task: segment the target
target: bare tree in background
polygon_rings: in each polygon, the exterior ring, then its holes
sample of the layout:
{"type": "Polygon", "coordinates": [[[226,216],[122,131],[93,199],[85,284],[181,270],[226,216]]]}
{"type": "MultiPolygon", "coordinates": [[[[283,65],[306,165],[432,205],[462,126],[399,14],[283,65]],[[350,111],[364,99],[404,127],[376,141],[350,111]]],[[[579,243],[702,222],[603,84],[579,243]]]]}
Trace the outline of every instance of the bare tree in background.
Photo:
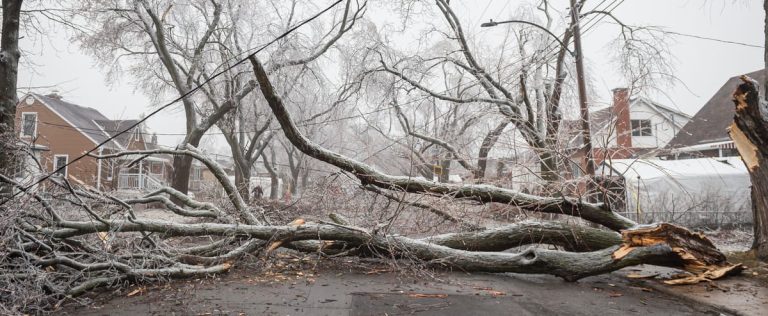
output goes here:
{"type": "MultiPolygon", "coordinates": [[[[240,83],[227,93],[213,96],[210,90],[205,98],[189,93],[195,86],[204,82],[218,70],[233,62],[230,58],[239,52],[234,44],[244,32],[237,28],[229,30],[233,25],[249,22],[254,14],[263,14],[264,10],[242,5],[238,2],[191,0],[181,3],[170,1],[149,2],[138,1],[127,7],[120,1],[93,1],[83,5],[89,14],[88,19],[97,31],[79,37],[83,47],[93,53],[105,67],[115,67],[112,71],[122,71],[125,65],[130,74],[138,79],[142,88],[155,97],[163,96],[165,91],[173,91],[175,95],[183,96],[182,102],[186,119],[186,135],[180,146],[187,144],[197,147],[205,133],[252,92],[256,85],[255,80],[239,77],[240,83]],[[220,56],[222,45],[231,44],[226,55],[220,56]],[[225,58],[213,64],[208,63],[211,58],[225,58]],[[218,42],[214,36],[222,32],[221,39],[227,42],[218,42]],[[239,16],[235,14],[251,14],[251,16],[239,16]]],[[[279,48],[281,59],[272,61],[268,67],[270,74],[288,67],[304,65],[313,61],[321,56],[352,27],[365,10],[365,2],[346,1],[344,6],[319,41],[279,48]]],[[[192,158],[175,155],[172,187],[181,192],[187,192],[192,158]]],[[[289,18],[279,21],[287,23],[277,29],[282,30],[291,25],[298,1],[292,1],[287,8],[288,12],[279,12],[286,8],[276,8],[278,17],[283,14],[289,18]]],[[[274,37],[276,32],[269,28],[258,29],[251,27],[245,35],[255,39],[274,37]]],[[[240,170],[245,170],[244,161],[238,163],[240,170]]],[[[244,52],[254,47],[241,47],[240,51],[244,52]]],[[[265,19],[272,21],[273,16],[266,14],[265,19]]],[[[217,85],[214,81],[214,87],[223,87],[225,83],[217,85]]],[[[285,42],[290,43],[293,39],[288,37],[285,42]]]]}
{"type": "MultiPolygon", "coordinates": [[[[561,123],[568,112],[573,113],[573,80],[566,75],[572,71],[570,46],[573,26],[565,13],[553,8],[548,1],[537,1],[535,7],[521,6],[519,17],[505,28],[491,29],[495,32],[506,32],[502,38],[486,42],[479,41],[470,23],[468,27],[448,1],[437,0],[435,17],[444,20],[434,25],[428,23],[422,41],[430,44],[417,52],[409,48],[403,51],[393,48],[384,39],[379,46],[371,47],[379,53],[369,55],[368,59],[377,62],[368,69],[390,74],[413,101],[425,96],[443,103],[473,107],[480,105],[494,107],[501,118],[488,125],[476,136],[477,142],[469,149],[430,130],[406,129],[407,134],[417,133],[432,139],[414,136],[446,151],[446,155],[480,179],[485,175],[489,153],[495,146],[500,134],[510,133],[538,157],[540,177],[548,182],[559,180],[569,158],[562,147],[561,123]],[[461,160],[445,144],[465,151],[461,160]],[[475,158],[478,163],[467,163],[475,158]],[[477,152],[470,156],[466,151],[477,152]]],[[[664,43],[664,34],[651,27],[635,27],[626,25],[598,3],[591,9],[585,8],[586,1],[578,1],[585,33],[605,18],[618,22],[619,28],[616,44],[615,60],[635,91],[640,91],[670,77],[669,51],[664,43]]],[[[424,11],[428,12],[432,7],[424,3],[424,11]]],[[[407,1],[411,9],[419,4],[407,1]]],[[[424,122],[409,122],[416,127],[424,122]]]]}
{"type": "MultiPolygon", "coordinates": [[[[119,1],[95,1],[84,4],[87,19],[95,31],[80,36],[82,47],[91,52],[105,67],[111,67],[114,74],[124,70],[123,66],[128,67],[128,71],[139,79],[140,86],[157,99],[165,90],[170,90],[181,96],[185,115],[186,135],[182,143],[198,146],[203,135],[244,97],[254,89],[253,84],[231,94],[235,96],[202,118],[198,117],[199,99],[189,93],[193,88],[196,80],[202,73],[205,53],[210,45],[212,35],[221,26],[223,5],[215,1],[190,1],[182,5],[178,3],[137,1],[129,4],[119,1]]],[[[174,156],[172,187],[182,192],[187,192],[192,160],[188,157],[174,156]]]]}
{"type": "MultiPolygon", "coordinates": [[[[495,106],[504,118],[498,125],[488,130],[478,153],[478,164],[470,170],[478,177],[484,175],[486,167],[485,157],[493,146],[494,141],[508,124],[513,124],[515,133],[519,133],[532,150],[540,157],[541,177],[548,181],[558,180],[558,157],[554,149],[558,139],[558,134],[562,113],[560,107],[566,75],[565,70],[568,50],[566,46],[550,43],[548,35],[539,33],[531,29],[513,30],[514,35],[507,38],[492,56],[487,56],[488,50],[481,56],[476,53],[480,49],[472,44],[469,34],[448,1],[437,0],[437,7],[448,28],[444,35],[447,47],[444,54],[419,58],[415,57],[380,59],[381,69],[419,90],[436,99],[457,104],[483,103],[495,106]],[[430,76],[418,75],[427,72],[439,76],[448,76],[452,73],[464,74],[475,81],[469,82],[475,89],[467,89],[460,95],[455,94],[454,88],[441,91],[431,88],[429,81],[430,76]],[[483,61],[489,61],[493,66],[485,66],[483,61]],[[506,46],[514,46],[518,49],[508,50],[506,46]],[[449,70],[442,74],[437,70],[449,70]],[[520,58],[516,62],[511,58],[520,58]],[[546,80],[545,75],[551,76],[546,80]]],[[[545,25],[553,27],[550,9],[547,5],[540,8],[546,18],[545,25]]],[[[572,36],[570,27],[566,26],[560,42],[567,46],[572,36]]]]}

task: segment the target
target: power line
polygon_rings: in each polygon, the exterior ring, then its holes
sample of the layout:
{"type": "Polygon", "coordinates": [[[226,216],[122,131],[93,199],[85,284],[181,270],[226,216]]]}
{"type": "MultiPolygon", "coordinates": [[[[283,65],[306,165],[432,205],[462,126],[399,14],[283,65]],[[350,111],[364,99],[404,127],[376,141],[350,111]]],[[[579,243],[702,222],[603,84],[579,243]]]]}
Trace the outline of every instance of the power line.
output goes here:
{"type": "MultiPolygon", "coordinates": [[[[387,107],[379,108],[371,111],[362,113],[355,115],[347,116],[316,122],[305,121],[296,125],[299,127],[304,127],[318,125],[354,119],[357,118],[363,118],[367,115],[385,111],[391,109],[395,108],[395,106],[389,106],[387,107]]],[[[136,124],[122,131],[107,131],[100,129],[93,128],[75,127],[68,125],[49,122],[38,120],[37,122],[43,124],[76,131],[81,131],[84,133],[94,135],[105,135],[104,132],[118,132],[118,135],[125,133],[136,127],[136,124]]],[[[175,136],[184,136],[188,134],[184,133],[143,133],[139,132],[139,134],[144,135],[175,136]]],[[[420,98],[410,100],[399,104],[399,106],[407,105],[419,102],[431,98],[431,95],[427,95],[420,98]]],[[[223,132],[206,132],[205,135],[223,135],[228,134],[223,132]]],[[[460,85],[455,86],[436,93],[444,93],[450,91],[459,86],[460,85]]],[[[270,128],[266,131],[280,131],[280,128],[270,128]]],[[[251,132],[233,132],[230,134],[248,134],[251,132]]]]}
{"type": "Polygon", "coordinates": [[[747,43],[733,41],[703,36],[691,34],[687,34],[673,31],[661,31],[668,34],[672,34],[680,36],[693,38],[729,44],[739,45],[743,46],[763,49],[765,46],[751,44],[747,43]]]}
{"type": "Polygon", "coordinates": [[[88,151],[39,179],[33,183],[14,193],[0,204],[0,206],[4,205],[23,192],[27,191],[32,187],[44,181],[65,168],[87,156],[116,138],[127,131],[136,127],[161,111],[178,102],[202,88],[202,86],[207,84],[221,75],[246,61],[250,58],[269,46],[287,36],[299,28],[320,16],[342,2],[342,0],[338,0],[318,13],[296,25],[270,41],[237,62],[223,70],[214,74],[187,92],[168,103],[155,110],[145,117],[133,124],[127,129],[109,137],[88,151]]]}

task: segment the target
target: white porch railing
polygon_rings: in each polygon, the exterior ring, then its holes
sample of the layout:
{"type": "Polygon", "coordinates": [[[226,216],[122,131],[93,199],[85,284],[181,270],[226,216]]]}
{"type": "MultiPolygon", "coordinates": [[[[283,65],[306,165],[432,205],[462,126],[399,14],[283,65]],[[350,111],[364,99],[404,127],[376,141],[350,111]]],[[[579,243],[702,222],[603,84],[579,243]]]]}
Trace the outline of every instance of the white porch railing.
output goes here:
{"type": "Polygon", "coordinates": [[[165,182],[159,179],[163,175],[155,174],[122,173],[118,175],[118,181],[117,190],[130,190],[153,191],[165,186],[165,182]]]}

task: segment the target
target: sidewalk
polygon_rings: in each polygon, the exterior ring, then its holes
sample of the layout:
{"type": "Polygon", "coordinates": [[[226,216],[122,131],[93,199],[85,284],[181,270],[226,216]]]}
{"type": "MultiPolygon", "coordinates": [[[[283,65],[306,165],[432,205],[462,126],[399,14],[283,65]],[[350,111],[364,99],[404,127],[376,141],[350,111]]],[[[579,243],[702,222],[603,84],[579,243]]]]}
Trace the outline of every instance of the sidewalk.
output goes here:
{"type": "Polygon", "coordinates": [[[653,278],[641,279],[630,279],[664,294],[682,299],[694,304],[703,304],[736,315],[753,315],[758,316],[768,315],[768,288],[749,276],[751,272],[747,270],[743,275],[729,277],[709,283],[701,283],[693,285],[667,285],[662,282],[681,271],[675,269],[652,266],[639,266],[618,271],[625,276],[629,274],[648,275],[659,274],[653,278]]]}

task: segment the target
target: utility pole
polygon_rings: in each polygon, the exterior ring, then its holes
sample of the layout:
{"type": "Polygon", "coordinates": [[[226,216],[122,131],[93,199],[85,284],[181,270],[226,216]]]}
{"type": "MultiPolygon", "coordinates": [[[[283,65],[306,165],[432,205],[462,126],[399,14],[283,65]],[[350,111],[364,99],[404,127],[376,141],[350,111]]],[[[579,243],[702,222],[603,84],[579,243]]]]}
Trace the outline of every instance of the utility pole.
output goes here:
{"type": "MultiPolygon", "coordinates": [[[[584,146],[586,153],[585,157],[586,163],[586,173],[591,177],[595,177],[595,169],[591,139],[591,135],[588,104],[583,63],[583,54],[581,44],[581,37],[579,21],[579,13],[580,9],[577,5],[577,0],[570,0],[571,16],[571,20],[573,27],[573,33],[577,78],[578,90],[584,146]]],[[[588,181],[587,190],[589,191],[592,186],[590,185],[591,181],[588,181]]]]}

